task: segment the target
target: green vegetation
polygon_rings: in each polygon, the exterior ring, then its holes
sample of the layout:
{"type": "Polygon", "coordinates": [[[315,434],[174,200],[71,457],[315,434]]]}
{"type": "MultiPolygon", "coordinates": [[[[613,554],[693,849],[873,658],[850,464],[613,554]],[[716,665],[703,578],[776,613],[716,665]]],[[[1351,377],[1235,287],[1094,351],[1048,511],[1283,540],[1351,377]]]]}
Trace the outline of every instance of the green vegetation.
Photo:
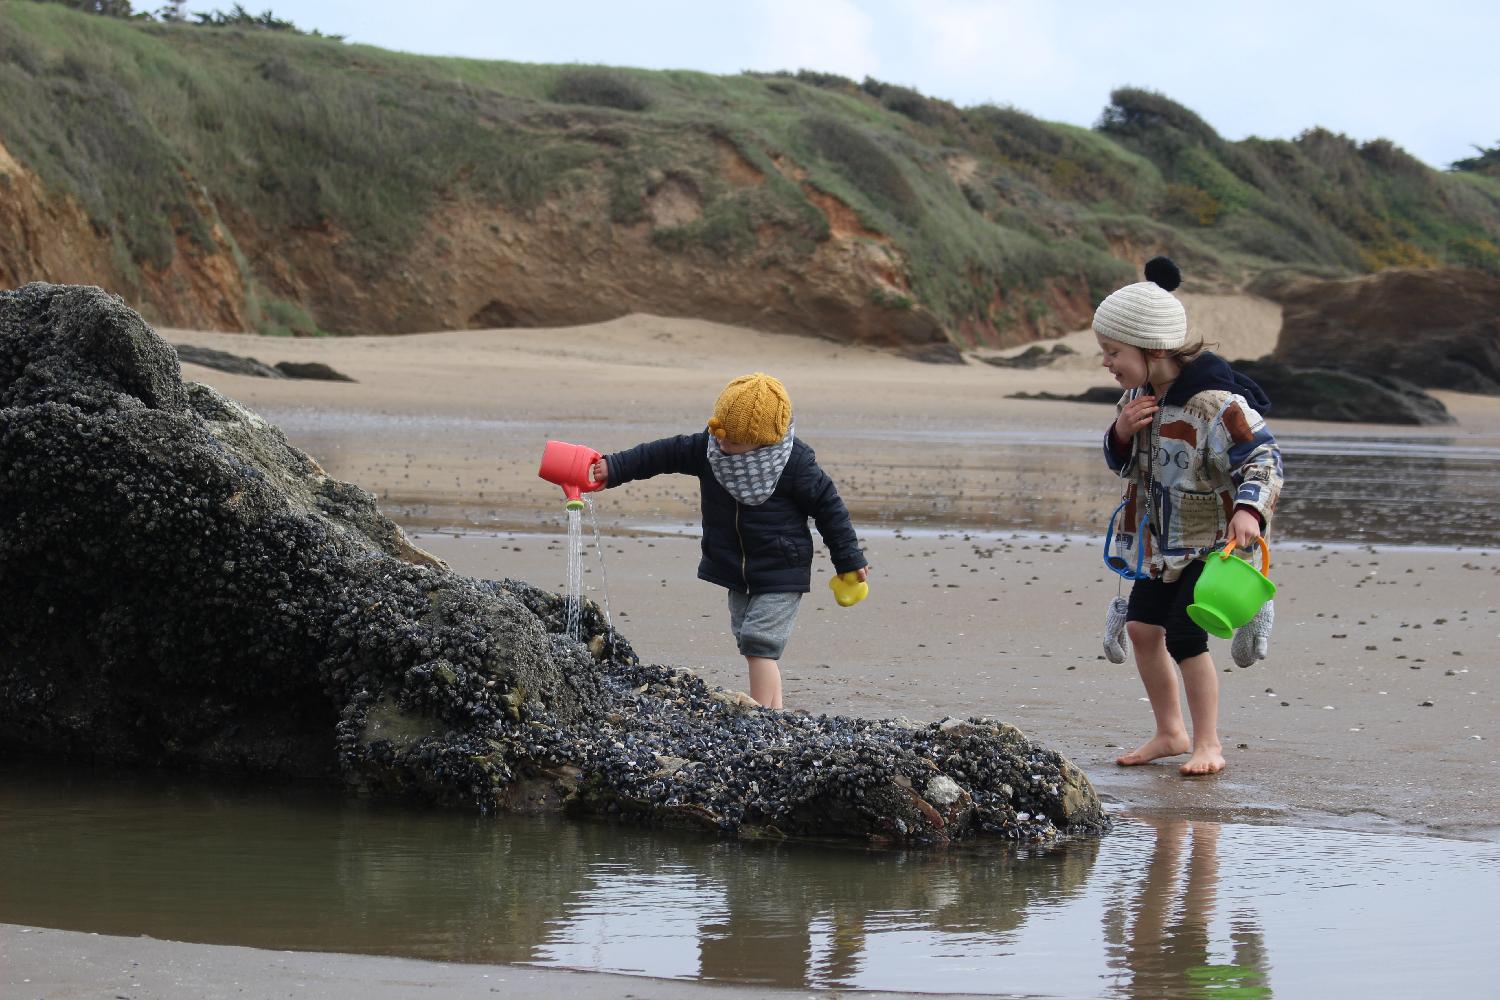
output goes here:
{"type": "MultiPolygon", "coordinates": [[[[187,0],[168,0],[154,11],[135,10],[131,0],[33,0],[39,2],[57,4],[80,12],[109,17],[169,23],[181,23],[187,20],[182,9],[187,0]]],[[[317,35],[319,31],[303,32],[291,21],[277,17],[268,9],[259,14],[252,14],[241,4],[235,2],[227,13],[219,10],[192,14],[194,24],[210,27],[228,27],[260,29],[317,35]]],[[[341,38],[338,34],[324,37],[341,38]]]]}
{"type": "Polygon", "coordinates": [[[886,308],[897,310],[910,310],[915,304],[910,298],[902,294],[888,292],[878,287],[871,290],[870,297],[873,304],[886,308]]]}
{"type": "Polygon", "coordinates": [[[40,0],[40,2],[56,3],[84,13],[88,13],[111,17],[129,17],[138,16],[134,10],[129,0],[40,0]]]}
{"type": "Polygon", "coordinates": [[[545,204],[592,198],[607,208],[593,224],[649,225],[661,251],[796,269],[842,224],[887,245],[911,278],[910,294],[880,305],[928,308],[952,330],[1046,323],[1053,291],[1095,301],[1137,270],[1120,259],[1167,248],[1197,285],[1237,286],[1268,269],[1335,276],[1400,265],[1462,264],[1500,271],[1500,149],[1436,172],[1384,140],[1362,144],[1315,127],[1291,140],[1226,141],[1197,115],[1160,94],[1129,88],[1114,91],[1094,130],[1054,124],[1003,106],[958,107],[892,84],[806,71],[732,76],[421,57],[343,43],[235,5],[227,15],[141,16],[116,0],[0,3],[0,141],[49,186],[77,198],[136,281],[192,246],[210,247],[212,225],[222,222],[254,294],[251,310],[265,329],[317,332],[317,303],[283,303],[259,290],[259,275],[287,234],[324,234],[342,271],[359,281],[379,281],[423,231],[428,216],[447,200],[478,200],[524,216],[545,204]],[[692,222],[654,224],[654,205],[666,178],[696,203],[692,222]],[[821,206],[831,195],[851,210],[834,221],[821,206]]]}
{"type": "Polygon", "coordinates": [[[865,196],[865,200],[884,209],[903,221],[911,221],[920,214],[921,202],[916,191],[900,167],[897,154],[890,153],[868,133],[856,125],[829,114],[817,114],[804,121],[806,145],[865,196]]]}
{"type": "Polygon", "coordinates": [[[698,220],[679,227],[661,228],[653,231],[652,238],[655,245],[665,249],[681,251],[700,246],[707,248],[720,255],[734,255],[749,250],[753,244],[753,231],[750,224],[751,212],[748,202],[740,199],[722,198],[711,204],[708,212],[698,220]]]}
{"type": "Polygon", "coordinates": [[[1500,177],[1500,142],[1495,147],[1489,148],[1475,146],[1479,156],[1458,160],[1451,164],[1451,169],[1458,171],[1466,171],[1486,174],[1495,177],[1500,177]]]}
{"type": "Polygon", "coordinates": [[[208,221],[193,206],[195,184],[204,185],[220,214],[267,236],[285,230],[325,230],[349,235],[345,264],[360,276],[373,276],[419,231],[424,215],[438,197],[456,187],[526,208],[555,192],[568,171],[598,157],[588,141],[538,142],[505,95],[467,85],[444,74],[413,75],[411,58],[311,37],[264,31],[209,31],[181,24],[149,24],[77,15],[49,4],[13,3],[0,10],[0,132],[12,154],[38,172],[47,184],[77,196],[97,225],[118,236],[137,265],[165,266],[180,237],[206,243],[208,221]]]}
{"type": "Polygon", "coordinates": [[[642,111],[650,107],[650,101],[644,89],[629,76],[605,67],[590,67],[566,70],[558,74],[551,88],[550,97],[560,103],[589,105],[631,111],[642,111]]]}
{"type": "Polygon", "coordinates": [[[265,334],[275,336],[315,336],[324,335],[325,331],[319,329],[314,319],[308,311],[298,304],[281,299],[255,295],[251,299],[251,318],[258,330],[265,334]]]}
{"type": "MultiPolygon", "coordinates": [[[[1430,169],[1385,139],[1359,144],[1346,137],[1313,127],[1291,141],[1248,140],[1228,144],[1196,115],[1159,94],[1127,88],[1114,91],[1097,129],[1150,161],[1169,184],[1164,219],[1197,222],[1206,241],[1252,270],[1275,264],[1354,272],[1397,266],[1437,266],[1445,263],[1492,267],[1487,249],[1500,233],[1500,188],[1482,176],[1459,176],[1430,169]]],[[[1482,172],[1482,156],[1476,164],[1462,168],[1482,172]]]]}

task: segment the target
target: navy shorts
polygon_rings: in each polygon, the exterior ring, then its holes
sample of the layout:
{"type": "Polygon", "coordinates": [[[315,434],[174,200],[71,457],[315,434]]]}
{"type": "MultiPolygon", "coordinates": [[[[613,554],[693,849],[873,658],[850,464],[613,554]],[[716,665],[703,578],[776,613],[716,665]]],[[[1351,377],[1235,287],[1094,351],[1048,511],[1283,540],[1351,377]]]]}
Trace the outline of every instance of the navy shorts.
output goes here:
{"type": "Polygon", "coordinates": [[[792,631],[802,597],[801,593],[768,593],[748,595],[729,590],[728,597],[732,632],[742,655],[779,660],[792,631]]]}
{"type": "Polygon", "coordinates": [[[1207,633],[1187,615],[1186,608],[1192,602],[1194,587],[1204,565],[1201,559],[1190,563],[1177,579],[1169,583],[1154,579],[1136,581],[1131,591],[1128,604],[1127,620],[1163,627],[1166,631],[1166,644],[1169,653],[1177,663],[1208,651],[1207,633]]]}

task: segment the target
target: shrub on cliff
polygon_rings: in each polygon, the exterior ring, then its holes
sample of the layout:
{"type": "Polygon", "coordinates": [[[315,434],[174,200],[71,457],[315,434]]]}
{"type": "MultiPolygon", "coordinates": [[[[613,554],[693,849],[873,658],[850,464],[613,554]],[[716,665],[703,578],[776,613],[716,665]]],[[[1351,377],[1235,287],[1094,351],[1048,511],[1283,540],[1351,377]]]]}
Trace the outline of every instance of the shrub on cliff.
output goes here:
{"type": "Polygon", "coordinates": [[[925,125],[938,126],[948,119],[955,119],[958,115],[951,105],[927,97],[914,89],[883,82],[867,76],[860,86],[862,90],[879,100],[885,108],[925,125]]]}
{"type": "Polygon", "coordinates": [[[1478,156],[1458,160],[1450,164],[1450,169],[1454,171],[1480,173],[1495,177],[1500,177],[1500,142],[1493,148],[1473,147],[1479,152],[1478,156]]]}
{"type": "Polygon", "coordinates": [[[550,95],[553,100],[562,103],[578,104],[632,111],[643,111],[650,107],[651,101],[643,88],[628,76],[617,71],[599,66],[565,70],[559,74],[551,89],[550,95]]]}
{"type": "Polygon", "coordinates": [[[811,146],[841,174],[874,202],[900,219],[910,219],[920,210],[920,201],[913,186],[903,173],[894,155],[858,126],[830,115],[815,115],[804,122],[804,132],[811,146]]]}
{"type": "Polygon", "coordinates": [[[1125,87],[1116,89],[1109,94],[1111,102],[1103,111],[1096,127],[1103,132],[1136,137],[1159,135],[1169,130],[1182,133],[1195,140],[1210,145],[1220,145],[1223,141],[1214,130],[1195,113],[1160,93],[1137,88],[1125,87]]]}

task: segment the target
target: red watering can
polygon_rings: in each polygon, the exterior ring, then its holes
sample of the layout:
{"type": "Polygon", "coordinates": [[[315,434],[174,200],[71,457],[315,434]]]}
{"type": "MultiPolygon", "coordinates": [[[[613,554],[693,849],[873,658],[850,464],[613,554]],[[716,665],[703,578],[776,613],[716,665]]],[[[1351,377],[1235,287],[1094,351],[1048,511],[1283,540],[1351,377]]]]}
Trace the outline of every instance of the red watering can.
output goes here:
{"type": "Polygon", "coordinates": [[[541,478],[562,487],[567,499],[566,507],[573,508],[582,506],[581,493],[594,491],[603,487],[605,482],[592,480],[590,473],[592,465],[602,458],[601,453],[584,446],[550,439],[545,446],[538,474],[541,478]]]}

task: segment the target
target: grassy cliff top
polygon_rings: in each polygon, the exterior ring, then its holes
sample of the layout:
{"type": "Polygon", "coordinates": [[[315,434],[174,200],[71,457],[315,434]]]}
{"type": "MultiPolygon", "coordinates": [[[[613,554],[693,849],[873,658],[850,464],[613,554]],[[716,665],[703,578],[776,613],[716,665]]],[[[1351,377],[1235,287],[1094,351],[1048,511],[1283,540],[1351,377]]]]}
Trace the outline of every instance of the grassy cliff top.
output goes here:
{"type": "Polygon", "coordinates": [[[53,189],[76,197],[126,266],[166,265],[186,237],[203,242],[214,213],[235,232],[251,226],[267,240],[308,230],[342,232],[342,265],[372,279],[393,264],[438,199],[474,197],[526,212],[604,176],[611,190],[609,224],[640,221],[644,194],[668,175],[694,188],[704,205],[702,217],[659,241],[664,252],[705,251],[732,258],[769,228],[796,249],[828,238],[828,221],[811,200],[825,192],[848,204],[865,228],[890,240],[908,260],[913,296],[955,327],[1000,296],[1048,309],[1039,289],[1059,280],[1095,299],[1135,273],[1132,262],[1163,248],[1181,262],[1192,287],[1239,287],[1265,271],[1344,275],[1397,266],[1459,264],[1500,271],[1500,179],[1485,171],[1436,172],[1384,140],[1361,144],[1313,126],[1293,140],[1225,141],[1192,111],[1157,93],[1115,90],[1093,130],[1051,123],[1003,106],[960,108],[901,87],[816,73],[720,76],[691,72],[526,64],[414,56],[292,32],[162,23],[85,15],[50,3],[0,3],[0,142],[53,189]],[[726,155],[758,171],[765,182],[739,187],[726,178],[726,155]]]}

